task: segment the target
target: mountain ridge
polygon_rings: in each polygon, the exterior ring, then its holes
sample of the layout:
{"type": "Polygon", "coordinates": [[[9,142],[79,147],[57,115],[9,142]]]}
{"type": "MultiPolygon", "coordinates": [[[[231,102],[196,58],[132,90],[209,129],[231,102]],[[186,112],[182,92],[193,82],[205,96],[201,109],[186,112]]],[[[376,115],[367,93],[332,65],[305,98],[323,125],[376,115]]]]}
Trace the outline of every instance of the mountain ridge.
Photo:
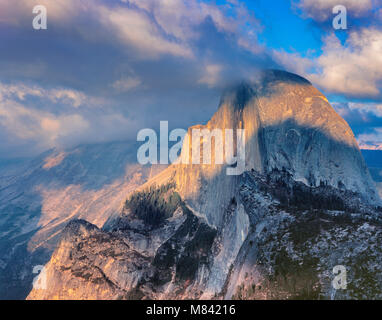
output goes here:
{"type": "MultiPolygon", "coordinates": [[[[382,291],[374,288],[382,281],[378,275],[381,268],[379,248],[382,241],[380,203],[376,190],[350,127],[332,108],[325,97],[307,81],[298,76],[279,71],[267,71],[249,88],[242,87],[224,95],[218,110],[207,124],[188,128],[227,129],[246,129],[246,171],[240,176],[226,176],[225,165],[172,165],[138,188],[127,200],[121,214],[108,221],[104,229],[92,229],[98,235],[74,234],[74,238],[64,237],[46,267],[48,275],[48,288],[44,290],[32,290],[27,299],[114,299],[118,297],[126,299],[182,299],[247,298],[266,299],[315,298],[320,299],[366,297],[381,297],[382,291]],[[362,283],[357,266],[360,251],[376,260],[368,259],[363,262],[369,266],[372,286],[354,287],[343,293],[333,293],[330,276],[332,266],[344,263],[351,268],[349,273],[354,283],[362,283]],[[160,213],[167,202],[169,194],[178,194],[181,202],[153,228],[144,218],[155,212],[160,213]],[[138,260],[130,259],[122,252],[115,256],[115,251],[121,244],[138,260]],[[137,206],[142,212],[134,214],[129,204],[138,200],[137,206]],[[363,231],[370,235],[370,242],[365,241],[363,231]],[[114,239],[111,243],[101,239],[114,239]],[[112,281],[113,287],[105,289],[112,281]]],[[[189,151],[185,142],[181,155],[189,151]]]]}

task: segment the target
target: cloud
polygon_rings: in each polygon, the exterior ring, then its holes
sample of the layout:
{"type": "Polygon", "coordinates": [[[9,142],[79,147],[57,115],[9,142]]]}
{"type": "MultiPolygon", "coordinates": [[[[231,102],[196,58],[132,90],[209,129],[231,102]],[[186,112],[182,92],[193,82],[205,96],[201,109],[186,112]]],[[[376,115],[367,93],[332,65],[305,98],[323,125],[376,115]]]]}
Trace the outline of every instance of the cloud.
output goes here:
{"type": "Polygon", "coordinates": [[[238,45],[248,50],[259,52],[261,47],[257,41],[254,30],[260,30],[260,23],[242,2],[228,1],[221,5],[194,0],[185,1],[181,0],[122,0],[121,2],[131,6],[109,8],[101,5],[98,9],[103,26],[112,26],[122,42],[138,48],[145,58],[148,54],[153,58],[165,53],[186,58],[195,58],[194,42],[202,37],[199,28],[206,20],[210,19],[219,32],[229,34],[234,36],[238,45]]]}
{"type": "Polygon", "coordinates": [[[259,44],[257,37],[261,29],[260,23],[242,1],[158,0],[26,0],[10,1],[0,0],[0,23],[3,30],[0,34],[0,41],[7,44],[7,50],[0,51],[0,99],[1,103],[0,142],[0,153],[9,155],[35,153],[49,147],[101,141],[135,139],[137,131],[143,127],[155,127],[162,119],[169,120],[172,127],[185,127],[206,120],[215,112],[222,88],[244,77],[252,76],[259,67],[274,66],[263,45],[259,44]],[[48,14],[48,30],[38,31],[32,29],[33,5],[46,5],[48,14]]]}
{"type": "Polygon", "coordinates": [[[315,84],[329,93],[343,94],[348,97],[379,99],[382,94],[381,88],[382,74],[382,31],[375,28],[363,28],[359,30],[350,31],[347,39],[343,45],[334,33],[326,36],[323,41],[323,53],[318,57],[305,58],[296,53],[292,54],[280,51],[275,51],[273,55],[276,60],[290,70],[305,76],[315,84]]]}
{"type": "Polygon", "coordinates": [[[5,154],[3,151],[2,157],[15,156],[28,156],[38,154],[50,148],[58,148],[71,146],[83,143],[93,143],[117,140],[124,136],[129,137],[136,129],[136,124],[118,112],[114,113],[106,111],[99,114],[93,115],[86,113],[73,113],[56,115],[52,113],[24,106],[18,103],[9,101],[0,101],[0,133],[7,136],[7,141],[1,141],[0,148],[8,150],[18,146],[20,147],[12,154],[5,154]]]}
{"type": "Polygon", "coordinates": [[[382,127],[382,104],[378,103],[362,102],[333,102],[332,104],[336,111],[340,115],[349,123],[356,135],[364,132],[376,127],[382,127]]]}
{"type": "Polygon", "coordinates": [[[382,118],[382,103],[367,103],[353,102],[349,102],[345,104],[343,103],[334,103],[334,105],[337,109],[341,116],[345,117],[352,113],[353,112],[357,112],[357,117],[359,114],[363,114],[361,117],[365,122],[369,114],[382,118]]]}
{"type": "Polygon", "coordinates": [[[202,84],[206,84],[210,87],[213,87],[218,84],[218,83],[220,79],[220,75],[223,68],[221,65],[215,64],[209,64],[205,66],[205,73],[202,78],[200,78],[198,82],[202,84]]]}
{"type": "Polygon", "coordinates": [[[103,103],[102,99],[90,97],[83,93],[77,90],[65,88],[55,88],[47,89],[37,85],[29,85],[24,83],[6,84],[0,82],[0,100],[5,99],[24,101],[29,97],[39,98],[41,102],[45,101],[49,103],[61,104],[67,106],[77,108],[81,106],[99,106],[103,103]]]}
{"type": "Polygon", "coordinates": [[[382,150],[382,128],[374,128],[372,133],[368,133],[360,134],[358,137],[358,141],[361,149],[363,149],[382,150]]]}
{"type": "Polygon", "coordinates": [[[246,7],[245,4],[235,1],[228,1],[221,5],[193,0],[186,1],[178,0],[131,0],[122,2],[134,4],[148,15],[153,17],[155,22],[166,34],[182,43],[184,52],[182,54],[192,58],[192,42],[200,38],[201,34],[197,27],[201,25],[209,18],[220,32],[236,36],[236,43],[243,48],[253,50],[259,51],[260,46],[258,45],[254,30],[260,31],[260,23],[246,7]]]}
{"type": "MultiPolygon", "coordinates": [[[[77,108],[89,102],[89,98],[84,94],[83,93],[76,90],[66,89],[52,89],[54,90],[49,90],[47,93],[47,97],[51,99],[54,103],[63,102],[66,104],[72,105],[73,107],[77,108]]],[[[93,105],[95,101],[96,100],[93,100],[93,105]]]]}
{"type": "Polygon", "coordinates": [[[0,0],[0,23],[4,23],[19,26],[24,26],[28,24],[32,26],[31,22],[33,17],[32,11],[35,6],[42,5],[48,9],[48,14],[49,20],[61,23],[67,23],[77,17],[79,13],[89,9],[91,5],[92,0],[53,0],[20,0],[14,1],[0,0]]]}
{"type": "Polygon", "coordinates": [[[32,13],[32,8],[36,5],[43,5],[47,8],[48,16],[48,28],[72,29],[72,31],[78,32],[82,37],[92,41],[109,41],[113,39],[137,51],[137,57],[148,57],[155,58],[159,55],[164,54],[168,54],[185,57],[191,57],[192,53],[187,44],[180,41],[162,31],[160,27],[150,15],[149,13],[131,6],[130,2],[124,1],[89,0],[37,0],[18,0],[17,4],[4,0],[0,0],[0,22],[18,26],[26,26],[27,22],[31,22],[33,17],[32,13]],[[81,20],[87,20],[88,24],[97,28],[89,28],[83,25],[81,29],[75,26],[81,24],[81,20]]]}
{"type": "Polygon", "coordinates": [[[332,9],[337,5],[341,5],[345,6],[349,15],[356,17],[362,17],[368,14],[374,7],[380,3],[380,0],[340,0],[342,1],[334,0],[302,0],[295,2],[295,5],[302,11],[305,16],[317,21],[321,22],[333,17],[332,9]]]}
{"type": "Polygon", "coordinates": [[[97,9],[99,14],[101,23],[106,27],[110,27],[111,31],[117,35],[121,42],[132,47],[139,52],[139,57],[150,58],[155,58],[162,54],[169,54],[186,58],[191,58],[193,55],[191,50],[187,44],[175,39],[174,41],[165,35],[147,13],[127,8],[118,8],[118,10],[104,6],[101,6],[97,9]]]}
{"type": "Polygon", "coordinates": [[[53,147],[65,147],[87,142],[100,142],[114,140],[123,136],[130,137],[135,132],[137,124],[129,119],[119,111],[112,108],[100,107],[98,98],[90,97],[78,91],[65,88],[55,89],[48,89],[21,83],[11,85],[0,83],[0,134],[3,138],[0,144],[0,150],[18,148],[15,154],[6,154],[2,150],[2,157],[11,156],[19,156],[34,155],[53,147]],[[92,101],[98,105],[91,105],[92,101]]]}
{"type": "Polygon", "coordinates": [[[0,0],[5,11],[11,12],[11,17],[19,22],[18,28],[10,29],[15,35],[8,37],[9,52],[19,51],[18,55],[11,56],[4,52],[0,53],[0,66],[4,79],[21,78],[49,83],[53,81],[62,85],[84,89],[91,87],[96,92],[109,95],[110,82],[122,90],[113,90],[121,93],[123,88],[128,89],[137,82],[127,79],[132,76],[142,82],[149,90],[153,79],[158,79],[157,71],[164,65],[168,67],[166,81],[160,76],[160,82],[154,85],[163,89],[163,83],[169,83],[173,79],[172,87],[203,84],[207,87],[211,87],[211,81],[199,81],[210,64],[221,65],[222,69],[231,69],[223,75],[234,75],[235,80],[243,69],[248,70],[259,66],[259,59],[267,60],[264,46],[259,44],[257,34],[262,31],[260,23],[242,1],[227,1],[169,0],[19,0],[17,7],[8,1],[0,0]],[[32,10],[34,4],[46,5],[48,13],[48,30],[41,32],[34,31],[31,26],[32,10]],[[24,49],[28,47],[28,55],[20,52],[21,42],[24,49]],[[151,63],[151,69],[149,73],[143,63],[151,63]],[[27,66],[41,66],[26,72],[27,66]],[[236,59],[235,66],[231,64],[232,59],[236,59]],[[123,70],[129,70],[124,75],[123,70]],[[70,57],[65,56],[69,51],[70,57]]]}
{"type": "Polygon", "coordinates": [[[109,41],[114,40],[136,52],[136,58],[145,59],[156,59],[160,56],[166,54],[190,59],[194,57],[193,42],[200,37],[200,32],[196,29],[209,18],[220,32],[229,33],[236,36],[238,45],[254,50],[258,47],[256,39],[252,33],[252,40],[248,41],[250,33],[259,28],[259,23],[243,3],[228,1],[221,5],[193,0],[186,1],[180,0],[60,0],[18,0],[16,4],[5,0],[0,0],[0,23],[4,23],[24,27],[30,24],[32,8],[36,5],[43,5],[47,7],[48,15],[48,30],[50,26],[57,28],[72,29],[88,40],[95,41],[109,41]],[[81,22],[85,19],[91,27],[87,27],[81,22]],[[81,24],[81,29],[75,26],[81,24]]]}
{"type": "Polygon", "coordinates": [[[294,72],[300,75],[306,75],[308,71],[309,70],[314,67],[314,61],[310,58],[302,57],[301,54],[296,52],[292,53],[287,52],[283,50],[277,51],[279,50],[274,50],[273,49],[272,54],[275,60],[285,67],[286,70],[289,70],[294,72]]]}
{"type": "Polygon", "coordinates": [[[377,29],[360,29],[362,30],[350,32],[349,37],[343,47],[339,39],[333,35],[327,37],[324,42],[324,52],[317,60],[320,70],[319,74],[312,74],[311,79],[316,82],[322,87],[333,92],[345,94],[349,96],[354,96],[377,97],[381,95],[380,81],[382,80],[382,31],[377,29]]]}
{"type": "Polygon", "coordinates": [[[128,77],[126,78],[120,79],[114,82],[112,85],[113,88],[120,92],[126,92],[134,89],[138,87],[142,84],[142,82],[139,78],[133,77],[128,77]]]}
{"type": "Polygon", "coordinates": [[[213,2],[206,3],[206,2],[191,0],[187,1],[177,0],[129,0],[124,3],[132,3],[141,9],[151,13],[157,22],[164,30],[168,34],[170,34],[179,39],[185,40],[198,38],[200,36],[199,32],[194,27],[202,24],[207,18],[211,19],[219,31],[234,34],[243,31],[243,27],[246,26],[254,30],[259,28],[259,23],[256,19],[245,6],[245,4],[237,1],[227,1],[221,5],[214,4],[213,2]]]}
{"type": "Polygon", "coordinates": [[[35,140],[38,149],[43,150],[52,147],[56,145],[60,137],[64,137],[68,135],[75,135],[88,128],[89,124],[80,114],[60,115],[55,115],[51,113],[35,109],[25,107],[19,103],[8,100],[2,101],[0,101],[0,125],[7,130],[7,132],[15,138],[31,141],[35,140]]]}
{"type": "Polygon", "coordinates": [[[382,103],[358,102],[333,102],[332,104],[338,114],[342,116],[347,121],[351,127],[361,148],[368,149],[374,149],[382,147],[382,103]]]}

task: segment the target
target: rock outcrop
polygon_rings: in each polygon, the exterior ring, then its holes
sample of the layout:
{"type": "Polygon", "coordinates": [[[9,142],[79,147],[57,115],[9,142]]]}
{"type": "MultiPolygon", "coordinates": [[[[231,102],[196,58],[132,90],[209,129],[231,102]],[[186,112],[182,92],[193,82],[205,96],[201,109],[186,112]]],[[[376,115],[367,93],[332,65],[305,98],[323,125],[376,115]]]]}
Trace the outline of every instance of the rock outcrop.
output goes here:
{"type": "Polygon", "coordinates": [[[85,219],[101,228],[112,214],[118,214],[121,208],[121,204],[128,194],[147,181],[150,177],[160,171],[159,167],[142,166],[136,163],[136,155],[134,143],[123,142],[114,142],[90,145],[83,145],[63,150],[50,150],[34,158],[12,164],[0,165],[0,299],[25,299],[32,287],[32,281],[36,274],[32,272],[35,267],[43,265],[48,262],[60,238],[60,234],[68,222],[74,219],[85,219]]]}
{"type": "MultiPolygon", "coordinates": [[[[245,129],[245,140],[246,170],[254,170],[260,173],[267,173],[276,168],[280,170],[284,168],[291,173],[296,181],[301,181],[310,186],[318,186],[322,183],[338,188],[344,188],[361,194],[365,201],[377,204],[379,200],[375,187],[349,125],[332,108],[323,94],[316,89],[306,80],[296,75],[280,71],[269,71],[262,74],[255,84],[244,83],[226,93],[223,97],[218,110],[206,126],[198,126],[198,128],[216,129],[245,129]]],[[[176,168],[176,180],[179,192],[192,208],[205,215],[211,224],[218,226],[222,223],[222,216],[216,213],[216,207],[226,206],[236,191],[237,177],[227,177],[224,166],[214,165],[181,165],[176,168]]]]}
{"type": "MultiPolygon", "coordinates": [[[[244,83],[224,95],[218,110],[207,125],[189,128],[210,129],[245,129],[245,173],[232,176],[226,174],[227,164],[179,164],[170,166],[137,190],[126,202],[120,216],[109,219],[102,230],[78,220],[71,223],[46,268],[47,286],[45,290],[32,290],[28,299],[114,299],[118,298],[133,299],[237,298],[241,299],[354,298],[378,298],[382,296],[380,286],[382,230],[379,197],[351,130],[347,124],[332,108],[325,97],[306,80],[298,76],[280,71],[263,72],[256,83],[244,83]],[[334,291],[331,285],[332,270],[335,265],[345,265],[351,284],[348,290],[334,291]],[[361,261],[368,269],[358,268],[361,261]]],[[[181,154],[190,151],[185,144],[181,154]]]]}

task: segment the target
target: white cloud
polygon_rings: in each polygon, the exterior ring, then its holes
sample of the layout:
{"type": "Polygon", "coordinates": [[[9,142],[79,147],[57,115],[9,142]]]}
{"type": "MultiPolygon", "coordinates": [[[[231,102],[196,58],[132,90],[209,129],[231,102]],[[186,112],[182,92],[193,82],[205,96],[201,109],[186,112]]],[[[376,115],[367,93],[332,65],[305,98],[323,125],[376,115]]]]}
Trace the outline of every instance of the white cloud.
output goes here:
{"type": "Polygon", "coordinates": [[[272,54],[275,60],[285,67],[286,70],[289,70],[294,72],[300,75],[305,75],[309,69],[310,69],[314,66],[314,62],[313,60],[309,58],[303,57],[298,53],[289,53],[283,50],[279,51],[275,50],[273,50],[272,54]]]}
{"type": "Polygon", "coordinates": [[[258,52],[260,47],[253,31],[260,28],[259,23],[242,2],[230,1],[223,5],[207,3],[197,0],[113,0],[18,0],[16,5],[14,1],[0,0],[0,22],[16,25],[26,25],[31,23],[30,17],[33,6],[39,4],[47,7],[48,15],[48,29],[51,22],[57,28],[71,28],[89,41],[117,41],[128,48],[131,56],[131,50],[136,50],[135,58],[146,59],[156,59],[160,56],[166,54],[190,59],[194,57],[193,46],[193,41],[200,37],[198,27],[209,17],[220,32],[236,35],[238,45],[253,52],[258,52]],[[94,27],[88,28],[82,24],[80,29],[75,26],[85,19],[89,20],[87,24],[94,27]]]}
{"type": "Polygon", "coordinates": [[[182,0],[130,0],[125,2],[129,2],[134,4],[138,7],[152,14],[159,25],[164,29],[167,34],[170,34],[179,39],[185,40],[199,37],[199,35],[194,27],[201,24],[206,18],[210,17],[220,32],[237,33],[242,26],[246,25],[250,25],[256,29],[259,25],[258,21],[254,18],[246,8],[244,4],[237,1],[228,1],[228,4],[220,6],[212,3],[205,3],[201,1],[191,0],[186,1],[182,0]],[[226,13],[230,10],[231,15],[226,13]]]}
{"type": "MultiPolygon", "coordinates": [[[[77,30],[81,35],[89,40],[104,41],[109,41],[112,39],[118,39],[121,43],[137,50],[139,54],[138,57],[148,57],[155,58],[159,55],[164,54],[170,54],[176,56],[191,57],[192,53],[186,43],[180,41],[171,34],[167,36],[150,16],[149,12],[139,10],[127,5],[128,1],[114,1],[115,5],[111,5],[113,1],[101,0],[19,0],[15,3],[14,1],[0,0],[0,22],[21,26],[31,23],[32,9],[35,5],[42,5],[46,6],[48,14],[48,30],[50,24],[54,24],[56,28],[61,27],[65,28],[74,27],[73,31],[77,30]],[[76,28],[76,24],[79,24],[82,19],[88,19],[93,24],[98,25],[97,30],[85,28],[87,27],[76,28]],[[97,38],[95,34],[103,35],[97,38]]],[[[148,3],[151,1],[146,0],[141,3],[148,3]]]]}
{"type": "MultiPolygon", "coordinates": [[[[37,86],[31,86],[21,83],[11,85],[0,83],[0,132],[2,136],[1,147],[10,146],[23,146],[27,145],[29,149],[25,150],[25,154],[36,154],[53,147],[71,146],[81,143],[85,143],[108,141],[131,136],[136,129],[137,124],[127,118],[117,110],[110,108],[92,108],[91,102],[99,103],[98,98],[90,97],[78,91],[64,88],[56,89],[48,89],[37,86]],[[47,101],[48,108],[40,106],[47,101]]],[[[20,155],[26,155],[20,151],[20,155]]]]}
{"type": "Polygon", "coordinates": [[[7,130],[8,133],[14,137],[24,140],[35,140],[38,144],[38,148],[43,150],[57,145],[60,137],[64,137],[70,135],[75,135],[89,128],[89,124],[80,114],[60,115],[55,115],[51,113],[28,107],[28,108],[15,101],[9,100],[2,100],[0,103],[0,125],[7,130]]]}
{"type": "Polygon", "coordinates": [[[48,91],[47,96],[49,98],[54,102],[56,103],[60,102],[64,102],[66,104],[71,105],[76,108],[80,107],[81,106],[91,101],[88,100],[92,100],[93,105],[95,101],[95,100],[88,97],[83,93],[76,90],[66,89],[54,89],[48,91]]]}
{"type": "Polygon", "coordinates": [[[51,104],[55,104],[59,103],[71,108],[76,108],[80,106],[87,100],[93,100],[82,93],[74,90],[66,89],[45,89],[35,85],[31,86],[23,83],[13,84],[8,84],[0,83],[0,127],[6,130],[11,140],[19,139],[29,141],[35,141],[37,149],[43,150],[57,145],[62,137],[70,136],[74,136],[88,129],[90,125],[86,119],[80,114],[76,113],[67,113],[67,108],[62,108],[60,113],[47,111],[31,106],[30,98],[35,99],[41,103],[44,99],[51,104]]]}
{"type": "Polygon", "coordinates": [[[135,77],[126,77],[128,78],[123,78],[116,81],[112,84],[112,87],[118,91],[121,92],[126,92],[134,89],[138,87],[142,84],[142,82],[139,78],[135,77]]]}
{"type": "Polygon", "coordinates": [[[81,92],[77,90],[65,88],[60,88],[46,89],[36,85],[29,85],[22,83],[12,84],[8,84],[0,83],[0,101],[1,97],[9,99],[17,99],[23,101],[29,97],[36,97],[42,100],[47,100],[54,103],[60,103],[66,106],[77,108],[81,106],[88,105],[101,105],[102,99],[90,97],[81,92]]]}
{"type": "Polygon", "coordinates": [[[102,7],[98,8],[103,25],[113,27],[122,42],[131,45],[140,50],[144,57],[155,57],[164,53],[187,58],[195,57],[192,48],[192,41],[200,37],[197,28],[209,17],[220,32],[236,35],[238,45],[253,52],[258,53],[260,49],[253,31],[259,29],[259,23],[247,9],[243,3],[234,2],[224,5],[219,5],[193,0],[186,1],[180,0],[132,0],[120,2],[135,4],[140,10],[129,7],[122,7],[112,8],[102,7]]]}
{"type": "Polygon", "coordinates": [[[357,110],[361,112],[371,113],[377,116],[378,117],[382,117],[382,104],[380,103],[364,103],[350,102],[346,104],[347,107],[350,111],[357,110]]]}
{"type": "Polygon", "coordinates": [[[140,58],[156,58],[158,55],[167,54],[189,58],[193,56],[192,52],[188,45],[178,40],[172,40],[164,34],[163,34],[154,21],[150,18],[148,14],[144,12],[127,8],[109,8],[105,6],[101,6],[97,9],[102,25],[112,30],[122,42],[136,49],[140,54],[140,58]]]}
{"type": "Polygon", "coordinates": [[[301,74],[328,92],[343,94],[350,97],[363,97],[376,98],[381,96],[382,66],[382,31],[374,28],[367,29],[365,28],[359,30],[351,31],[344,45],[339,40],[333,33],[324,39],[323,53],[317,58],[311,58],[312,62],[296,54],[290,54],[283,52],[275,52],[274,56],[276,60],[290,70],[301,74]],[[315,71],[308,70],[313,67],[315,71]]]}
{"type": "Polygon", "coordinates": [[[382,149],[382,130],[381,126],[382,122],[382,103],[362,102],[333,102],[332,104],[338,114],[346,120],[356,129],[356,138],[358,141],[360,148],[365,149],[382,149]]]}
{"type": "Polygon", "coordinates": [[[361,149],[371,149],[382,150],[382,128],[374,128],[373,132],[371,133],[366,133],[358,135],[357,139],[359,143],[361,149]]]}
{"type": "Polygon", "coordinates": [[[17,98],[20,100],[24,100],[26,96],[30,95],[31,96],[42,97],[43,95],[43,90],[37,86],[28,86],[24,84],[13,85],[9,85],[3,84],[0,83],[0,93],[2,97],[7,98],[17,98]]]}
{"type": "Polygon", "coordinates": [[[382,31],[375,29],[362,29],[359,31],[354,31],[350,33],[349,37],[344,46],[342,46],[339,39],[332,35],[325,39],[324,53],[316,60],[321,71],[317,74],[311,74],[311,79],[322,87],[333,92],[341,93],[353,96],[362,95],[371,97],[375,97],[381,94],[380,88],[378,86],[382,78],[382,31]]]}
{"type": "Polygon", "coordinates": [[[213,87],[217,85],[220,79],[220,75],[223,68],[221,65],[215,64],[207,64],[205,67],[205,73],[202,78],[198,81],[201,84],[205,84],[209,87],[213,87]]]}

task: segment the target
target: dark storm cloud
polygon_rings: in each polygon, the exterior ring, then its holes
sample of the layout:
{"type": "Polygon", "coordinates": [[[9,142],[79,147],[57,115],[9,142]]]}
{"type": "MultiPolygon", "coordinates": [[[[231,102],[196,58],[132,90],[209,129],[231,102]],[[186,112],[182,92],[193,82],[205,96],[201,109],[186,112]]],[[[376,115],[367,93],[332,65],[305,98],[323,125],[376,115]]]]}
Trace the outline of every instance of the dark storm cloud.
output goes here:
{"type": "Polygon", "coordinates": [[[1,80],[3,94],[0,98],[0,117],[1,151],[17,149],[15,145],[20,145],[25,153],[36,153],[50,147],[115,139],[135,139],[136,131],[144,127],[156,127],[160,120],[168,120],[171,127],[184,127],[208,120],[216,109],[222,89],[239,79],[253,77],[260,67],[278,67],[267,55],[265,48],[257,43],[256,34],[261,25],[243,4],[229,1],[222,5],[192,1],[120,1],[22,0],[16,5],[0,0],[0,9],[7,10],[8,16],[0,16],[0,58],[1,80]],[[32,8],[36,3],[46,5],[48,9],[48,29],[37,31],[32,28],[32,8]],[[83,100],[59,99],[65,90],[68,95],[81,96],[83,100]],[[27,91],[21,99],[18,95],[22,90],[27,91]],[[14,92],[10,95],[11,86],[14,92]]]}

